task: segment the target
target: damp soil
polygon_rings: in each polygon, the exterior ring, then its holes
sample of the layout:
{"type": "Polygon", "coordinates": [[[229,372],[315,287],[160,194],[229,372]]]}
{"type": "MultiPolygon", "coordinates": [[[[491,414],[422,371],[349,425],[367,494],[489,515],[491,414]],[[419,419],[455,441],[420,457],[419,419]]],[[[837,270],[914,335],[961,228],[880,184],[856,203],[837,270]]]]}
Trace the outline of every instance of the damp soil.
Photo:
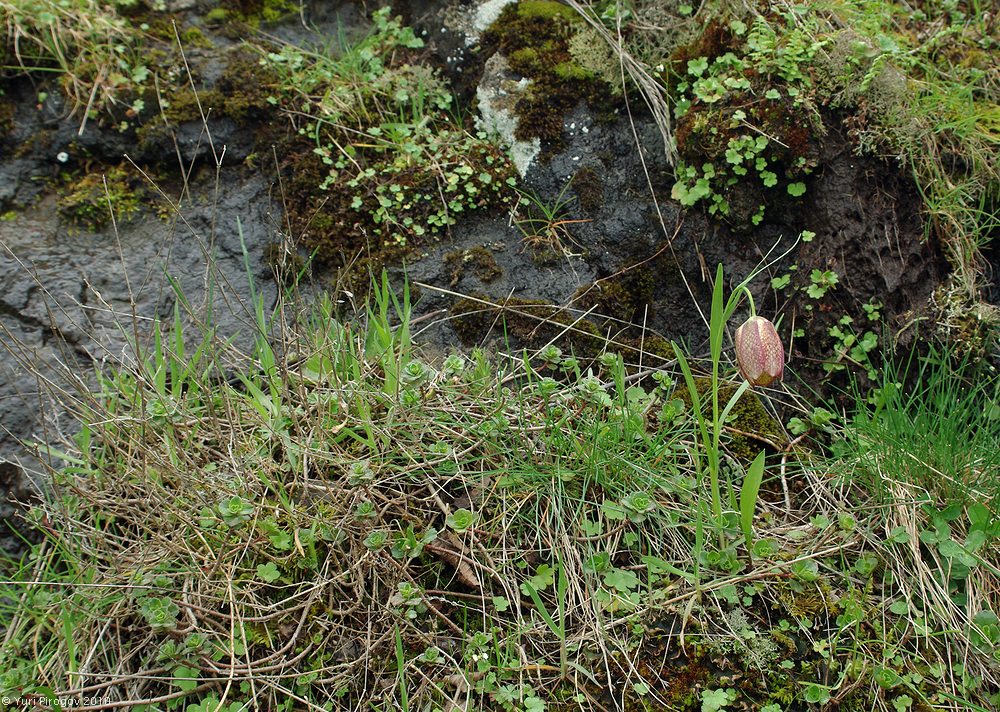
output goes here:
{"type": "MultiPolygon", "coordinates": [[[[948,276],[947,262],[924,226],[918,190],[898,164],[856,155],[838,117],[829,114],[806,196],[769,209],[761,225],[741,230],[669,199],[674,178],[659,131],[637,96],[594,105],[561,97],[558,118],[548,122],[541,152],[520,183],[525,196],[562,207],[555,225],[543,223],[524,196],[513,213],[508,207],[476,212],[454,225],[447,236],[385,257],[397,283],[410,279],[420,322],[418,338],[432,355],[482,345],[508,350],[556,341],[588,358],[607,336],[636,363],[653,366],[669,359],[669,340],[683,341],[694,354],[707,352],[706,308],[717,263],[736,284],[767,255],[792,251],[771,269],[775,277],[795,266],[790,287],[806,287],[812,269],[836,271],[841,281],[821,299],[808,298],[803,290],[773,291],[764,279],[755,288],[758,305],[783,317],[782,330],[792,345],[789,372],[813,389],[829,383],[821,363],[833,346],[829,329],[847,314],[861,320],[863,303],[880,302],[884,327],[915,339],[931,292],[948,276]],[[810,242],[794,242],[803,229],[816,234],[810,242]]],[[[308,253],[287,213],[286,181],[298,168],[287,160],[300,147],[289,122],[257,98],[234,94],[261,78],[250,63],[234,64],[239,30],[212,27],[202,21],[196,7],[178,11],[180,26],[198,26],[209,41],[188,56],[206,97],[206,120],[189,114],[159,125],[155,116],[123,132],[115,121],[90,121],[84,129],[54,87],[40,106],[37,97],[44,78],[5,80],[3,103],[6,120],[0,159],[0,321],[6,356],[0,360],[0,400],[3,404],[0,459],[8,461],[0,479],[0,498],[23,497],[34,486],[44,486],[44,469],[24,444],[74,433],[73,404],[55,398],[24,365],[34,363],[41,376],[62,384],[66,368],[76,375],[134,357],[133,338],[146,339],[152,319],[173,319],[179,285],[191,307],[191,327],[210,311],[219,335],[252,339],[249,273],[268,306],[276,299],[275,265],[290,255],[298,266],[308,253]],[[138,194],[136,212],[116,224],[87,227],[60,206],[69,184],[118,166],[130,176],[127,187],[138,194]]],[[[423,2],[398,6],[428,44],[421,60],[440,67],[471,111],[488,57],[454,28],[454,6],[423,2]]],[[[340,33],[363,34],[368,20],[361,6],[315,2],[265,32],[281,40],[319,49],[340,33]]],[[[313,289],[334,290],[344,283],[344,259],[314,264],[308,278],[313,289]]]]}

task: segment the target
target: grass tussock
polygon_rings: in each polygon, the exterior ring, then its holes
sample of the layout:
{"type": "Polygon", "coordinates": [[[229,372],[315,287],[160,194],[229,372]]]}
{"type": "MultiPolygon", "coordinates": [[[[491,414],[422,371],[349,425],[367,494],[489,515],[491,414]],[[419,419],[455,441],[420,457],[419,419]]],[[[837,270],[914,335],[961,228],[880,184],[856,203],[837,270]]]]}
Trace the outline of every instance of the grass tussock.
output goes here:
{"type": "Polygon", "coordinates": [[[116,10],[136,4],[134,1],[100,2],[93,0],[3,0],[0,4],[0,21],[7,27],[3,51],[5,71],[55,73],[73,111],[83,107],[85,113],[114,104],[119,93],[131,91],[146,80],[150,71],[137,47],[141,40],[140,32],[116,10]]]}
{"type": "Polygon", "coordinates": [[[342,322],[324,300],[292,330],[279,329],[258,304],[256,346],[251,356],[226,368],[211,338],[186,348],[180,318],[159,333],[139,366],[106,374],[88,403],[82,430],[61,454],[50,496],[30,514],[45,540],[8,568],[0,594],[6,623],[0,678],[3,693],[88,698],[84,709],[612,709],[635,705],[657,709],[793,709],[838,704],[844,709],[992,709],[996,693],[998,521],[989,501],[953,500],[898,471],[874,471],[848,449],[836,464],[817,451],[771,450],[749,540],[736,512],[743,463],[724,457],[721,518],[707,502],[696,422],[675,390],[681,374],[665,370],[640,381],[610,352],[587,368],[553,347],[517,358],[452,355],[436,366],[420,360],[411,337],[407,294],[397,297],[382,280],[365,320],[342,322]]]}

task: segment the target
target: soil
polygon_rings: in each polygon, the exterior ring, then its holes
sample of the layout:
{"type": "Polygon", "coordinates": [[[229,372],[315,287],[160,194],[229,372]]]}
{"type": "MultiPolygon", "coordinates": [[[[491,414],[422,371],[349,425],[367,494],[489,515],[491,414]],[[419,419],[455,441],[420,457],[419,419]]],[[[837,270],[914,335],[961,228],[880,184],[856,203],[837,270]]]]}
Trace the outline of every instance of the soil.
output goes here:
{"type": "MultiPolygon", "coordinates": [[[[770,207],[761,226],[739,230],[669,199],[673,178],[658,130],[637,97],[596,111],[583,100],[569,108],[521,182],[524,192],[544,202],[567,201],[555,227],[531,222],[530,200],[525,197],[513,218],[507,209],[475,213],[452,228],[450,238],[418,247],[392,266],[399,285],[405,272],[417,297],[417,316],[432,315],[421,324],[418,338],[432,354],[491,342],[505,349],[544,344],[537,329],[505,329],[503,311],[494,310],[488,319],[466,320],[455,306],[466,295],[493,304],[540,302],[565,308],[561,323],[572,323],[586,313],[587,332],[609,334],[632,349],[630,360],[649,364],[667,356],[666,339],[682,340],[695,355],[707,351],[705,318],[715,266],[721,262],[731,283],[739,282],[765,255],[785,252],[803,229],[816,234],[773,267],[774,277],[797,264],[791,286],[807,286],[812,269],[836,271],[841,281],[821,299],[777,294],[762,279],[755,289],[760,311],[782,315],[782,334],[805,330],[794,342],[788,371],[815,388],[826,374],[819,364],[832,350],[831,327],[846,314],[862,320],[861,304],[881,301],[884,325],[911,338],[920,333],[909,327],[928,316],[927,299],[950,271],[939,247],[925,236],[919,192],[898,164],[856,155],[836,116],[826,116],[819,162],[803,200],[770,207]]],[[[269,257],[296,238],[286,234],[279,179],[271,149],[291,133],[286,119],[252,103],[237,113],[220,92],[206,125],[194,117],[157,132],[120,131],[110,122],[90,121],[83,132],[53,86],[42,106],[36,104],[41,78],[5,80],[3,101],[13,117],[0,157],[0,249],[0,339],[15,358],[0,359],[0,399],[3,405],[0,457],[25,468],[27,480],[4,465],[0,495],[24,496],[30,480],[44,487],[44,469],[22,444],[74,432],[73,404],[51,396],[23,366],[31,361],[44,377],[63,384],[66,372],[77,374],[133,358],[133,318],[143,339],[153,318],[171,319],[177,299],[167,275],[177,281],[198,319],[210,294],[217,333],[247,342],[252,336],[247,264],[268,307],[278,294],[269,257]],[[73,224],[57,207],[69,181],[120,165],[133,176],[144,206],[136,217],[92,232],[73,224]],[[160,188],[153,188],[124,157],[127,153],[160,188]],[[159,189],[182,204],[178,211],[167,209],[159,189]]],[[[487,60],[454,29],[454,8],[431,3],[400,8],[428,42],[426,61],[438,63],[470,102],[487,60]]],[[[364,32],[365,14],[355,5],[316,2],[267,32],[285,41],[319,47],[344,23],[348,34],[364,32]]],[[[212,45],[191,54],[206,91],[222,85],[232,34],[201,24],[196,7],[179,10],[180,22],[198,24],[212,45]]],[[[337,273],[316,268],[311,276],[318,289],[335,282],[337,273]]]]}

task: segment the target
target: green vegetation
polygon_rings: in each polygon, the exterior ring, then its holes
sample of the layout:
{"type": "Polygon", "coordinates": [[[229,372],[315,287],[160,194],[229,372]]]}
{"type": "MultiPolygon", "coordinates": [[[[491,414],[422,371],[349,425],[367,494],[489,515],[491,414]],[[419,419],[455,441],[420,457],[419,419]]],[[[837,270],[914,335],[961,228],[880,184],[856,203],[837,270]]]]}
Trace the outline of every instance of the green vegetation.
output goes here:
{"type": "Polygon", "coordinates": [[[582,221],[570,218],[569,207],[573,200],[565,195],[572,184],[572,180],[564,185],[560,192],[553,200],[547,201],[532,192],[520,191],[520,198],[513,216],[514,223],[523,236],[523,241],[531,250],[535,260],[541,263],[563,259],[574,254],[573,249],[575,245],[571,232],[571,225],[582,221]]]}
{"type": "Polygon", "coordinates": [[[59,211],[71,224],[91,230],[97,230],[105,226],[112,218],[118,223],[134,216],[139,212],[144,192],[144,184],[138,176],[130,176],[122,167],[113,167],[104,172],[96,172],[90,173],[77,180],[71,180],[58,201],[59,211]]]}
{"type": "Polygon", "coordinates": [[[215,8],[215,11],[222,10],[225,14],[217,13],[215,17],[243,22],[255,29],[261,26],[275,23],[290,16],[299,14],[301,10],[301,3],[297,0],[227,0],[222,7],[215,8]]]}
{"type": "MultiPolygon", "coordinates": [[[[999,225],[1000,175],[997,158],[1000,131],[1000,73],[992,60],[998,48],[995,18],[979,3],[925,2],[915,11],[888,0],[858,2],[838,0],[815,5],[784,3],[759,11],[709,3],[695,16],[679,23],[665,44],[649,46],[648,31],[638,30],[625,45],[653,66],[663,66],[675,120],[674,137],[679,155],[673,197],[686,205],[704,204],[736,226],[761,222],[766,207],[803,196],[831,122],[845,125],[857,153],[897,159],[910,170],[923,198],[928,228],[945,247],[955,271],[953,289],[966,310],[976,308],[982,276],[980,250],[999,225]]],[[[649,10],[639,1],[636,15],[649,10]]]]}
{"type": "Polygon", "coordinates": [[[116,0],[112,3],[95,0],[1,0],[0,5],[0,19],[6,26],[6,36],[2,52],[4,70],[9,70],[58,73],[64,91],[77,108],[84,107],[88,113],[97,111],[115,103],[121,94],[126,94],[145,83],[151,74],[138,48],[139,35],[126,18],[119,15],[115,10],[134,6],[137,0],[116,0]]]}
{"type": "Polygon", "coordinates": [[[301,137],[311,145],[312,157],[296,156],[296,171],[302,176],[293,187],[293,221],[319,259],[329,261],[354,251],[371,236],[376,247],[403,247],[441,238],[463,213],[511,202],[515,180],[510,161],[481,134],[471,134],[454,117],[453,98],[443,80],[430,67],[408,61],[424,44],[385,9],[375,12],[372,31],[360,41],[327,53],[310,53],[291,45],[267,54],[261,61],[278,76],[272,101],[289,112],[301,137]]]}
{"type": "Polygon", "coordinates": [[[859,409],[852,425],[848,451],[864,466],[856,473],[866,488],[885,501],[893,500],[892,488],[899,485],[883,479],[882,471],[908,470],[906,484],[924,491],[931,500],[983,505],[996,512],[1000,493],[1000,379],[991,369],[964,361],[953,363],[953,357],[933,351],[925,357],[913,356],[896,369],[886,369],[869,394],[858,394],[858,401],[867,401],[867,406],[859,409]]]}
{"type": "MultiPolygon", "coordinates": [[[[874,297],[850,315],[835,302],[853,277],[838,265],[796,266],[766,278],[758,270],[730,290],[719,267],[712,285],[706,360],[640,325],[661,281],[679,278],[677,259],[660,253],[580,289],[569,308],[518,297],[467,296],[454,304],[448,319],[467,346],[491,334],[510,340],[499,354],[479,349],[432,358],[418,347],[408,288],[375,278],[362,313],[346,315],[328,294],[307,305],[251,300],[254,346],[246,355],[216,337],[211,324],[185,334],[187,300],[178,293],[173,323],[156,323],[134,364],[102,372],[95,392],[78,394],[82,428],[64,441],[39,445],[52,458],[51,489],[27,514],[37,536],[20,559],[0,561],[0,694],[104,699],[94,707],[145,710],[337,709],[525,711],[611,708],[719,712],[997,710],[1000,696],[1000,379],[983,356],[990,346],[963,308],[979,299],[979,249],[997,228],[997,44],[983,6],[929,0],[907,14],[888,0],[767,7],[601,2],[582,11],[550,0],[528,0],[506,7],[482,39],[534,84],[518,107],[523,135],[558,141],[564,114],[582,98],[605,114],[636,87],[610,66],[601,28],[621,29],[623,46],[649,64],[671,97],[677,153],[672,197],[749,230],[775,205],[794,209],[806,200],[832,117],[846,121],[855,150],[905,161],[922,192],[934,234],[951,253],[956,279],[936,296],[958,341],[896,353],[874,297]],[[788,386],[752,391],[731,362],[728,336],[742,299],[768,282],[775,291],[804,297],[806,314],[829,313],[830,348],[814,361],[851,384],[838,402],[806,403],[788,386]]],[[[77,107],[129,110],[140,145],[154,145],[176,123],[200,119],[204,106],[238,122],[283,111],[293,135],[275,142],[290,231],[316,260],[371,276],[383,262],[442,240],[463,215],[520,203],[511,220],[541,262],[574,254],[570,190],[587,216],[626,196],[605,195],[597,169],[583,168],[553,198],[518,188],[509,159],[463,115],[442,75],[426,63],[424,41],[383,8],[365,36],[313,51],[255,40],[234,50],[206,93],[176,55],[158,63],[156,106],[162,127],[142,122],[150,74],[119,2],[0,0],[8,30],[7,67],[57,73],[77,107]]],[[[136,213],[142,194],[127,171],[114,167],[73,178],[58,205],[68,222],[94,229],[136,213]]],[[[287,0],[225,3],[207,14],[205,32],[232,21],[256,28],[299,9],[287,0]]],[[[490,248],[442,249],[445,279],[490,282],[503,276],[490,248]]],[[[274,260],[301,277],[306,257],[281,253],[274,260]]],[[[205,48],[204,30],[185,27],[181,40],[205,48]]]]}
{"type": "Polygon", "coordinates": [[[599,117],[609,118],[616,103],[615,90],[621,83],[615,57],[604,40],[591,31],[578,13],[568,6],[553,0],[525,0],[507,5],[481,39],[482,51],[490,53],[499,51],[503,53],[513,71],[531,80],[528,92],[515,107],[519,122],[515,136],[519,140],[538,138],[552,145],[558,145],[562,138],[564,116],[582,100],[587,101],[599,117]]]}
{"type": "Polygon", "coordinates": [[[706,199],[710,213],[730,218],[735,224],[761,223],[766,205],[782,193],[799,198],[805,191],[804,179],[817,166],[817,145],[812,136],[822,132],[822,119],[816,108],[812,84],[807,71],[821,45],[790,16],[777,29],[761,16],[749,24],[735,18],[727,28],[713,23],[698,42],[675,53],[671,61],[677,76],[671,87],[675,101],[676,137],[681,157],[672,196],[687,207],[706,199]]]}
{"type": "MultiPolygon", "coordinates": [[[[0,685],[4,693],[100,694],[134,709],[365,707],[376,689],[388,708],[441,709],[462,699],[479,710],[579,709],[614,694],[643,709],[789,709],[835,701],[845,709],[991,709],[995,703],[1000,522],[995,511],[997,384],[929,361],[911,398],[884,384],[837,429],[833,413],[817,409],[799,419],[799,431],[835,436],[835,459],[791,446],[766,448],[749,482],[726,454],[740,429],[722,413],[714,504],[708,502],[696,414],[681,397],[679,369],[655,369],[639,380],[621,356],[607,350],[588,365],[552,346],[511,358],[452,354],[436,365],[422,360],[411,336],[409,294],[394,295],[383,277],[360,329],[338,320],[325,297],[294,330],[279,329],[257,301],[257,346],[242,363],[208,337],[186,348],[180,313],[169,330],[161,325],[137,368],[108,373],[86,406],[85,427],[61,452],[52,495],[30,514],[45,537],[19,562],[9,562],[0,596],[8,622],[0,685]],[[923,422],[940,429],[935,454],[913,447],[923,422]],[[968,429],[978,432],[975,447],[954,456],[968,429]]],[[[713,367],[724,399],[736,384],[724,358],[713,367]]]]}
{"type": "Polygon", "coordinates": [[[450,285],[455,288],[465,273],[470,272],[482,282],[489,283],[501,276],[502,272],[491,252],[487,247],[481,246],[479,247],[456,251],[446,254],[443,261],[445,266],[451,274],[450,285]]]}

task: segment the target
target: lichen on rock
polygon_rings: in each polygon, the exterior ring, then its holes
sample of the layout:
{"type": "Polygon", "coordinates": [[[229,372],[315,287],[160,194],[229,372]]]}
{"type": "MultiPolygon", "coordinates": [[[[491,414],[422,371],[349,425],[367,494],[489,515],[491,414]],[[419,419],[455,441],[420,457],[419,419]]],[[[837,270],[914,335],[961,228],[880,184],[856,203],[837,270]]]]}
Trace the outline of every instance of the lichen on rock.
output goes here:
{"type": "Polygon", "coordinates": [[[477,89],[479,114],[476,118],[477,127],[495,138],[501,145],[505,146],[518,173],[524,177],[541,150],[541,141],[537,136],[524,141],[517,138],[519,122],[515,109],[518,103],[528,92],[531,82],[511,71],[509,64],[503,54],[494,54],[485,64],[482,79],[477,89]]]}

